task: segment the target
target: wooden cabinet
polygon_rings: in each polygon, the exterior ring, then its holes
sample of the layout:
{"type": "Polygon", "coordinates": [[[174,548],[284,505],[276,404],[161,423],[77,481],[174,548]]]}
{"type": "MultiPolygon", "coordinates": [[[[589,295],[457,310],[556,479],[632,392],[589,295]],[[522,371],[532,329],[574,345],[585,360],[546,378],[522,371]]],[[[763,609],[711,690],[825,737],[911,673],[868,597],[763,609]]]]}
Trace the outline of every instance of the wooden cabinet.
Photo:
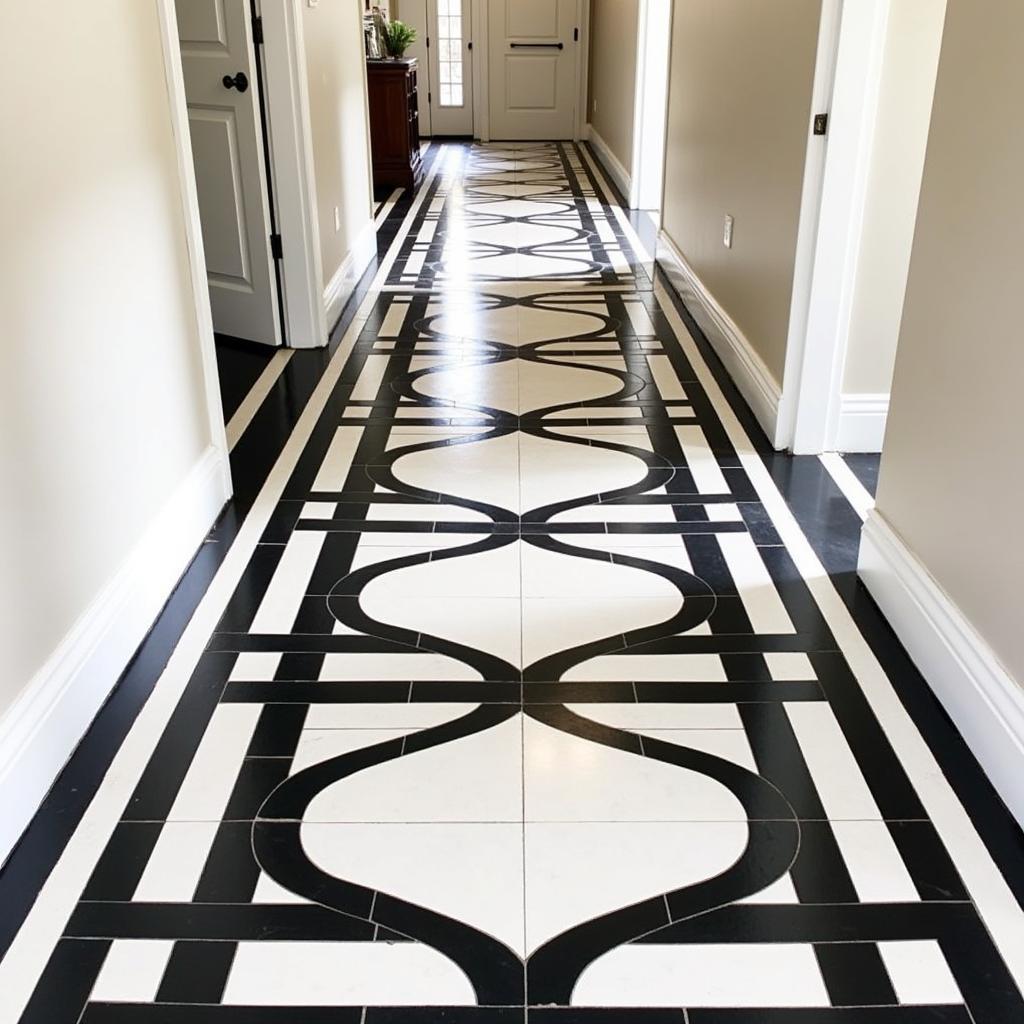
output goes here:
{"type": "Polygon", "coordinates": [[[416,187],[422,176],[418,112],[417,63],[415,59],[388,60],[367,61],[373,172],[375,186],[416,187]]]}

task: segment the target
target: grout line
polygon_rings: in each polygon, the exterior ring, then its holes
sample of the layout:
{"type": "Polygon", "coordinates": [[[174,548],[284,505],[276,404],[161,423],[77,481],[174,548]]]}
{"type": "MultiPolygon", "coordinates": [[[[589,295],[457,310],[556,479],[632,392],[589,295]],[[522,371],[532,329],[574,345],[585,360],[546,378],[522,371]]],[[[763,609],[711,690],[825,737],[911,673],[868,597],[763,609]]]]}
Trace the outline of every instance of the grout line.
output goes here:
{"type": "Polygon", "coordinates": [[[226,426],[226,434],[229,453],[234,449],[250,425],[293,355],[295,349],[282,349],[276,352],[226,426]]]}
{"type": "Polygon", "coordinates": [[[856,476],[838,452],[822,453],[819,458],[824,467],[862,521],[867,519],[869,512],[875,507],[875,499],[856,476]]]}

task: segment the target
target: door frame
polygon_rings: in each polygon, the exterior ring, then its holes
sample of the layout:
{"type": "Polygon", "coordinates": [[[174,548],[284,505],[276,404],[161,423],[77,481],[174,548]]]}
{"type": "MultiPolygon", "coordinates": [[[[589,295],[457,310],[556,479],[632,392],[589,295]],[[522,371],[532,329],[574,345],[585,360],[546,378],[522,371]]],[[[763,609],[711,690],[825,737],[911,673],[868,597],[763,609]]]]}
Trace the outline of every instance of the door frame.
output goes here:
{"type": "Polygon", "coordinates": [[[838,429],[843,374],[851,324],[857,269],[866,206],[891,0],[827,0],[823,13],[813,112],[828,111],[829,122],[823,155],[811,165],[816,138],[811,136],[800,223],[789,334],[777,428],[778,445],[799,454],[817,454],[834,449],[838,429]],[[826,103],[819,105],[818,81],[830,80],[826,103]]]}
{"type": "Polygon", "coordinates": [[[671,0],[639,0],[637,43],[637,70],[634,112],[634,140],[628,202],[631,209],[659,210],[659,228],[660,212],[663,205],[671,50],[671,34],[674,12],[671,0]],[[658,185],[655,190],[641,169],[648,163],[643,157],[655,145],[661,148],[658,185]],[[664,109],[651,109],[651,97],[656,87],[664,93],[664,109]],[[664,16],[667,12],[667,31],[664,16]],[[649,204],[656,199],[656,205],[649,204]]]}
{"type": "MultiPolygon", "coordinates": [[[[473,0],[473,23],[474,58],[473,65],[474,91],[474,136],[483,142],[490,142],[490,120],[489,65],[490,41],[489,0],[473,0]]],[[[586,97],[589,68],[590,0],[576,0],[576,22],[581,34],[576,46],[576,88],[573,141],[578,142],[586,137],[586,97]]]]}
{"type": "MultiPolygon", "coordinates": [[[[263,62],[268,144],[271,166],[267,168],[268,184],[274,194],[277,229],[282,238],[281,283],[282,320],[286,331],[285,345],[292,348],[313,348],[327,345],[329,329],[326,314],[317,209],[301,0],[268,3],[257,1],[257,11],[263,20],[265,41],[255,59],[263,62]]],[[[183,203],[201,338],[205,338],[207,320],[210,328],[210,353],[204,352],[204,375],[207,370],[207,354],[212,361],[213,385],[218,388],[202,237],[179,47],[175,0],[155,0],[158,9],[172,127],[178,144],[183,203]]]]}

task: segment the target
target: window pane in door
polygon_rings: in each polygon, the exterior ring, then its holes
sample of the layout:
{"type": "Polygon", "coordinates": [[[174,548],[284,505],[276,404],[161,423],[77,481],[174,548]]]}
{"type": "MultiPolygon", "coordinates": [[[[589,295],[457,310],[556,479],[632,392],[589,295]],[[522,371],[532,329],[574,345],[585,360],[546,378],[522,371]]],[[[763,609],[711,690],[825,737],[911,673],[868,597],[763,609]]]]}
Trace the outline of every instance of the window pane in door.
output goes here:
{"type": "Polygon", "coordinates": [[[438,0],[438,66],[440,87],[440,106],[445,107],[463,107],[463,91],[462,87],[463,75],[462,0],[438,0]]]}

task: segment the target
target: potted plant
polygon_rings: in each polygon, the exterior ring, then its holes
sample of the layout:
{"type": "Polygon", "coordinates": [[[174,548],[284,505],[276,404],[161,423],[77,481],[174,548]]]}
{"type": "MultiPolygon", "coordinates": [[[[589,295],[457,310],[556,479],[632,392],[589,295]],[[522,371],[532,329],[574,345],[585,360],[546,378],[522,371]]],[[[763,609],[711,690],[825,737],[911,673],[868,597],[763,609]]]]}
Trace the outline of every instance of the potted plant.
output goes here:
{"type": "Polygon", "coordinates": [[[385,48],[389,57],[396,59],[402,58],[409,46],[415,42],[417,37],[416,29],[399,20],[382,22],[382,35],[385,48]]]}

